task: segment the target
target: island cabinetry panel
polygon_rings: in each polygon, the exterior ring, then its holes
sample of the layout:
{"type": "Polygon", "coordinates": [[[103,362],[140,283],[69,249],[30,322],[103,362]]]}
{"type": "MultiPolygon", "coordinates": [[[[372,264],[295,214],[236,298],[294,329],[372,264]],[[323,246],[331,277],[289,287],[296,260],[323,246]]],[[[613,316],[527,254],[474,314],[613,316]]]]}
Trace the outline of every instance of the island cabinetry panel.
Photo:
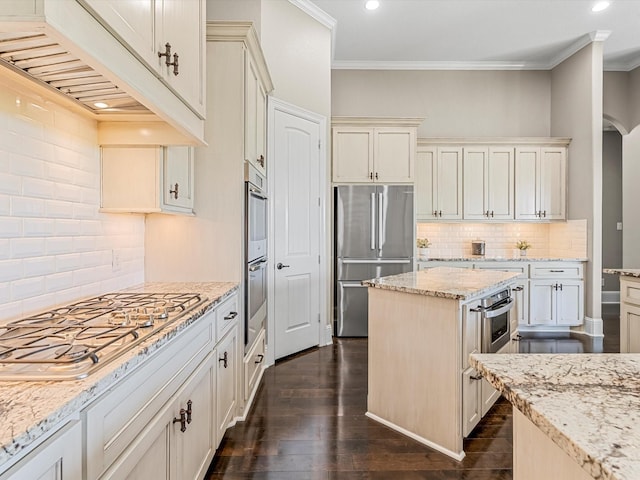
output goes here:
{"type": "Polygon", "coordinates": [[[417,127],[423,119],[390,119],[335,117],[332,120],[332,178],[334,183],[413,183],[416,153],[416,137],[417,127]]]}
{"type": "Polygon", "coordinates": [[[32,451],[25,457],[4,473],[0,475],[0,480],[35,479],[76,480],[82,478],[82,423],[77,420],[72,420],[65,425],[32,451]]]}
{"type": "Polygon", "coordinates": [[[628,276],[620,276],[620,283],[620,349],[621,353],[640,353],[640,279],[628,276]]]}
{"type": "Polygon", "coordinates": [[[419,145],[416,164],[416,213],[418,221],[462,220],[463,192],[463,161],[462,148],[455,146],[444,146],[440,147],[419,145]]]}
{"type": "Polygon", "coordinates": [[[471,220],[512,220],[514,216],[514,147],[482,146],[470,146],[463,149],[464,193],[463,199],[464,209],[463,219],[471,220]]]}
{"type": "Polygon", "coordinates": [[[194,148],[186,146],[129,146],[123,147],[103,146],[101,164],[101,211],[116,213],[151,213],[155,212],[193,214],[194,198],[194,148]]]}
{"type": "Polygon", "coordinates": [[[520,220],[566,220],[566,189],[567,147],[541,147],[527,146],[516,148],[515,159],[515,219],[520,220]]]}
{"type": "Polygon", "coordinates": [[[118,38],[122,40],[125,46],[152,71],[176,94],[196,112],[204,118],[205,103],[204,92],[204,38],[205,4],[204,0],[193,0],[186,2],[179,0],[172,0],[141,2],[129,2],[106,0],[77,0],[83,5],[111,32],[118,38]]]}

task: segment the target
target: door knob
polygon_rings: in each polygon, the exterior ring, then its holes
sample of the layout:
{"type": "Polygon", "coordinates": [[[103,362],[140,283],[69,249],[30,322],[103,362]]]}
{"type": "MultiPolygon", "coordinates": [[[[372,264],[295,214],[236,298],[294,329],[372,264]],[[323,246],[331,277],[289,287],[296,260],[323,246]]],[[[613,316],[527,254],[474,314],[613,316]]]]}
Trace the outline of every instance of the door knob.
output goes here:
{"type": "Polygon", "coordinates": [[[277,269],[280,270],[284,268],[289,268],[290,266],[291,265],[287,265],[280,263],[279,262],[276,266],[277,269]]]}

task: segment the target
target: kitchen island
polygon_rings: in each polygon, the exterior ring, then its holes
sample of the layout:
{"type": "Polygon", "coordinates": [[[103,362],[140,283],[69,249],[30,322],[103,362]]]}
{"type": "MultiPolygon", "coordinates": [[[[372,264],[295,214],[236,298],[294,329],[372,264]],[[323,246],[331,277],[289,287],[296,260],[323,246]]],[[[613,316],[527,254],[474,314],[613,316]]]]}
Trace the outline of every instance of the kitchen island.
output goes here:
{"type": "Polygon", "coordinates": [[[640,355],[634,354],[491,355],[473,354],[470,363],[513,404],[514,438],[513,480],[553,479],[572,480],[604,479],[609,480],[637,480],[640,476],[640,355]]]}
{"type": "MultiPolygon", "coordinates": [[[[153,362],[164,356],[171,355],[165,365],[160,365],[158,390],[169,384],[162,376],[166,372],[173,382],[189,372],[170,374],[171,364],[177,369],[211,354],[209,346],[215,341],[215,325],[211,316],[230,301],[235,306],[238,283],[212,283],[147,283],[124,291],[139,293],[197,293],[205,299],[199,306],[82,380],[18,381],[0,381],[0,478],[34,478],[28,464],[32,456],[52,443],[53,439],[71,432],[77,432],[64,441],[62,447],[73,451],[73,462],[67,462],[65,478],[81,478],[70,464],[88,454],[92,462],[102,457],[103,453],[87,452],[92,446],[102,450],[101,438],[88,436],[84,444],[79,445],[82,423],[90,424],[90,409],[109,396],[122,384],[129,384],[123,393],[126,398],[115,408],[132,415],[124,419],[130,423],[128,429],[121,430],[127,435],[135,435],[133,406],[149,386],[142,384],[155,375],[153,362]],[[189,347],[182,358],[171,350],[174,344],[186,341],[189,347]],[[4,470],[18,462],[11,470],[3,475],[4,470]]],[[[107,423],[114,417],[101,416],[96,423],[107,423]]],[[[150,390],[149,394],[161,399],[163,394],[150,390]]],[[[124,449],[121,434],[116,447],[124,449]]],[[[105,446],[104,457],[108,457],[111,446],[105,446]]],[[[154,410],[147,408],[148,416],[152,415],[154,410]]]]}
{"type": "Polygon", "coordinates": [[[640,269],[613,269],[605,268],[602,273],[609,274],[620,275],[620,353],[640,353],[640,269]]]}
{"type": "Polygon", "coordinates": [[[439,267],[419,272],[413,272],[365,281],[369,295],[368,416],[416,440],[458,460],[464,458],[463,439],[478,422],[497,397],[494,390],[483,388],[483,382],[468,365],[469,353],[480,351],[481,331],[481,315],[476,308],[481,298],[511,286],[518,273],[488,270],[476,270],[439,267]]]}

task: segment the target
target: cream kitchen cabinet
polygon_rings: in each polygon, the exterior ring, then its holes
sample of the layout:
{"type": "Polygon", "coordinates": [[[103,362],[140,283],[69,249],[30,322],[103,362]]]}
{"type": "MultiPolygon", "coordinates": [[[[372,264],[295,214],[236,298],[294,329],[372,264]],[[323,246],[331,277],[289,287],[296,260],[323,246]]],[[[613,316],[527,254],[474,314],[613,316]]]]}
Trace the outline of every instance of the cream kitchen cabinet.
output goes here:
{"type": "Polygon", "coordinates": [[[205,0],[171,0],[139,2],[104,0],[76,0],[91,12],[107,29],[124,42],[125,46],[137,57],[141,59],[158,77],[194,111],[204,117],[205,105],[204,59],[205,43],[204,38],[205,18],[205,0]]]}
{"type": "Polygon", "coordinates": [[[507,146],[464,146],[463,151],[463,206],[463,218],[467,220],[512,220],[514,216],[514,148],[507,146]]]}
{"type": "Polygon", "coordinates": [[[416,215],[418,221],[462,220],[463,164],[463,148],[456,146],[442,146],[438,147],[420,144],[417,151],[416,172],[416,215]]]}
{"type": "Polygon", "coordinates": [[[244,398],[245,402],[250,402],[253,395],[255,395],[257,388],[264,372],[264,362],[266,350],[265,338],[266,334],[264,327],[259,334],[256,340],[244,359],[244,398]]]}
{"type": "Polygon", "coordinates": [[[178,146],[128,146],[124,147],[110,146],[103,146],[101,165],[101,211],[108,212],[154,213],[155,212],[193,214],[194,196],[194,147],[178,146]]]}
{"type": "Polygon", "coordinates": [[[245,159],[255,166],[264,175],[266,175],[266,137],[267,91],[267,87],[261,74],[257,59],[247,50],[245,50],[245,127],[244,131],[245,159]]]}
{"type": "Polygon", "coordinates": [[[387,119],[335,117],[332,120],[332,147],[333,183],[414,183],[414,167],[416,152],[416,137],[417,127],[423,119],[387,119]]]}
{"type": "Polygon", "coordinates": [[[584,288],[582,264],[558,264],[547,263],[530,265],[529,314],[529,325],[573,326],[582,325],[584,320],[584,288]]]}
{"type": "Polygon", "coordinates": [[[628,276],[620,276],[620,353],[640,353],[640,279],[628,276]]]}
{"type": "Polygon", "coordinates": [[[562,146],[550,147],[522,146],[515,149],[515,219],[520,220],[566,220],[566,183],[567,161],[567,148],[562,146]]]}
{"type": "Polygon", "coordinates": [[[74,480],[82,478],[82,423],[77,420],[71,420],[8,470],[0,475],[0,480],[39,479],[74,480]]]}

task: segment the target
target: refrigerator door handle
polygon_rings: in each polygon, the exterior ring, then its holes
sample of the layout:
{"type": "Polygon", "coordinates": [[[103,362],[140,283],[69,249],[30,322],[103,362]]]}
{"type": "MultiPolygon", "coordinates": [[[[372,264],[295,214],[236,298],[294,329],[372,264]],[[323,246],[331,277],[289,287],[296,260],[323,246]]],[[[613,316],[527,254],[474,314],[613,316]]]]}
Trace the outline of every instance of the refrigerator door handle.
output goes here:
{"type": "Polygon", "coordinates": [[[385,206],[384,205],[384,193],[378,193],[378,248],[380,253],[383,247],[384,235],[384,214],[385,216],[384,210],[385,206]]]}
{"type": "Polygon", "coordinates": [[[375,193],[371,193],[370,198],[370,249],[375,251],[376,245],[376,236],[375,238],[376,233],[375,222],[376,218],[375,197],[375,193]]]}
{"type": "Polygon", "coordinates": [[[412,263],[412,259],[339,259],[338,261],[343,264],[373,264],[371,265],[380,264],[408,264],[412,263]]]}

